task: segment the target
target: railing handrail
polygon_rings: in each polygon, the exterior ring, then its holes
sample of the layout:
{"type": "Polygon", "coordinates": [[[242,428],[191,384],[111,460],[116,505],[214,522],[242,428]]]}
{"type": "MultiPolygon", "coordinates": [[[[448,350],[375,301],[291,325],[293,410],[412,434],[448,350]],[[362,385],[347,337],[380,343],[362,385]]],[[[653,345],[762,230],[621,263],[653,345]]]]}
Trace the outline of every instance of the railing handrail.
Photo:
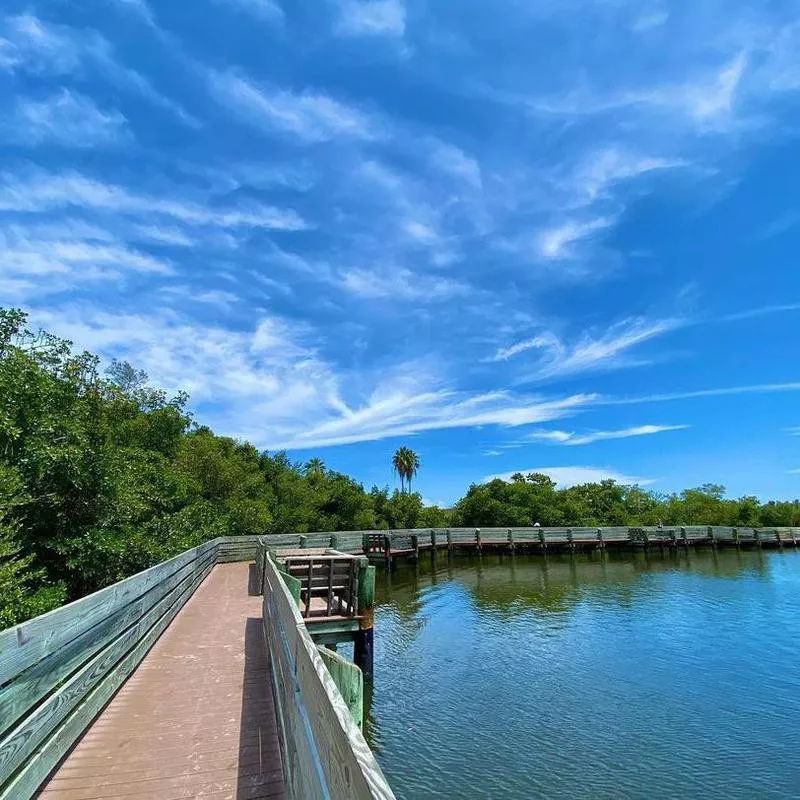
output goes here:
{"type": "Polygon", "coordinates": [[[294,595],[285,584],[283,574],[265,548],[262,557],[264,583],[263,616],[265,637],[270,655],[273,689],[279,721],[286,789],[290,798],[324,797],[333,800],[394,800],[394,795],[363,735],[317,650],[298,608],[294,595]],[[313,705],[314,713],[308,714],[308,704],[313,705]]]}

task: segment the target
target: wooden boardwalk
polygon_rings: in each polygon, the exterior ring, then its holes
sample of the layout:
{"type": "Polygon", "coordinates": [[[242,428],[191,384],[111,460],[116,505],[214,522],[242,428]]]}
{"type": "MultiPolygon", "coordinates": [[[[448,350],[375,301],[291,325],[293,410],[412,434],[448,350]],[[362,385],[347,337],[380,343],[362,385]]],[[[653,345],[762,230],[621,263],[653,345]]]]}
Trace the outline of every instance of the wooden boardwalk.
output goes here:
{"type": "Polygon", "coordinates": [[[95,800],[117,798],[124,800],[204,798],[211,800],[272,800],[284,797],[279,741],[261,618],[261,598],[248,596],[248,562],[217,564],[151,649],[144,660],[70,752],[38,795],[43,800],[95,800]]]}

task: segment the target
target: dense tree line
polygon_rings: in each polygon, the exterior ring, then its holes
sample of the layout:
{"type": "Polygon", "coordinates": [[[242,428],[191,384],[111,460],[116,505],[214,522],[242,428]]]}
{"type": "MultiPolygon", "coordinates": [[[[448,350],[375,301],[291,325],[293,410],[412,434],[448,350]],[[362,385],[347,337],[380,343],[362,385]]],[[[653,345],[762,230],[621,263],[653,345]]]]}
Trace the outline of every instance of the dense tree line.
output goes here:
{"type": "Polygon", "coordinates": [[[456,503],[450,514],[452,525],[487,526],[529,526],[538,522],[541,526],[655,526],[660,521],[667,525],[713,525],[755,527],[784,526],[800,526],[800,501],[790,501],[761,503],[755,496],[726,499],[724,486],[708,484],[679,493],[662,495],[633,486],[625,486],[610,480],[558,489],[548,476],[541,474],[515,474],[509,482],[494,480],[484,484],[470,486],[466,495],[456,503]]]}
{"type": "Polygon", "coordinates": [[[434,510],[422,508],[420,495],[374,487],[369,492],[349,477],[328,469],[319,459],[294,464],[284,453],[266,453],[195,424],[186,409],[187,396],[170,397],[147,385],[147,376],[124,363],[115,363],[104,374],[95,355],[73,352],[70,343],[49,334],[28,330],[23,312],[0,309],[0,629],[102,587],[215,536],[432,525],[441,521],[434,510]]]}
{"type": "MultiPolygon", "coordinates": [[[[73,352],[70,343],[49,334],[30,330],[22,311],[0,309],[0,629],[102,587],[218,535],[473,525],[654,524],[659,517],[666,522],[756,525],[800,525],[798,503],[760,503],[754,498],[724,500],[721,487],[705,487],[668,498],[608,482],[558,490],[547,477],[536,475],[472,486],[451,511],[423,506],[419,494],[372,487],[369,491],[347,476],[326,468],[318,458],[295,464],[283,453],[260,452],[250,444],[219,436],[192,421],[184,394],[171,397],[147,384],[147,376],[127,364],[115,362],[103,373],[97,356],[73,352]]],[[[407,483],[420,464],[412,460],[405,475],[407,483]]]]}

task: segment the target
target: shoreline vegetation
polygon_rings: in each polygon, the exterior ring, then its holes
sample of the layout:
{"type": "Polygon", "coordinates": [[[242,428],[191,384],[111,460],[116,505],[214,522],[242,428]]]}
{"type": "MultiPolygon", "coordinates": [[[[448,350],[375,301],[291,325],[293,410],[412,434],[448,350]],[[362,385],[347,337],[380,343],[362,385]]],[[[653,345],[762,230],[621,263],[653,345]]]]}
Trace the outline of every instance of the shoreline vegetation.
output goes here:
{"type": "Polygon", "coordinates": [[[98,356],[74,351],[69,341],[28,327],[25,312],[0,308],[0,629],[6,628],[124,578],[216,536],[468,526],[488,527],[644,525],[718,525],[751,527],[800,526],[800,501],[760,501],[754,496],[726,499],[724,487],[711,484],[667,496],[610,481],[559,489],[545,474],[515,475],[509,483],[498,480],[472,485],[451,509],[423,506],[420,493],[410,491],[410,482],[419,467],[419,461],[402,462],[406,492],[375,486],[368,490],[348,476],[327,468],[319,458],[294,462],[286,454],[258,451],[252,444],[217,435],[191,417],[184,392],[172,397],[150,386],[146,375],[127,363],[115,361],[103,372],[98,356]]]}

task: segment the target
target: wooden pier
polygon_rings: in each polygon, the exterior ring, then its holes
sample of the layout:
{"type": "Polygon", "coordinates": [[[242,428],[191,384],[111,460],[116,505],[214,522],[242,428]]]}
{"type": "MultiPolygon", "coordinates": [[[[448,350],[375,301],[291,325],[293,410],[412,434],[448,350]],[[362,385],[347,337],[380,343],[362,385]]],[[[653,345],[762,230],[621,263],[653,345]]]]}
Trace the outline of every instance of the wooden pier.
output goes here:
{"type": "Polygon", "coordinates": [[[375,582],[375,569],[366,557],[342,552],[331,548],[270,549],[270,537],[261,537],[256,559],[257,567],[261,574],[260,587],[265,585],[264,573],[271,558],[298,603],[301,615],[314,642],[334,649],[339,643],[354,642],[354,662],[369,680],[373,673],[373,613],[375,582]]]}
{"type": "Polygon", "coordinates": [[[540,554],[603,550],[623,550],[699,548],[707,547],[764,548],[797,547],[800,542],[800,528],[757,529],[714,526],[674,526],[670,527],[500,528],[459,528],[373,532],[362,533],[362,551],[369,559],[391,566],[396,558],[418,559],[422,553],[495,552],[524,552],[540,554]]]}
{"type": "MultiPolygon", "coordinates": [[[[298,605],[300,581],[271,562],[259,573],[254,562],[258,537],[225,537],[216,539],[89,596],[0,633],[0,800],[112,800],[207,798],[211,800],[307,799],[390,800],[394,797],[360,731],[363,678],[360,668],[312,641],[306,619],[324,620],[313,613],[319,601],[314,567],[305,619],[298,605]]],[[[339,560],[359,565],[355,574],[375,575],[364,558],[340,554],[326,560],[328,585],[334,588],[337,616],[360,632],[365,613],[364,586],[341,586],[339,560]]]]}
{"type": "Polygon", "coordinates": [[[204,797],[210,800],[257,800],[263,798],[354,800],[392,800],[393,795],[360,731],[364,674],[369,675],[372,663],[375,560],[389,566],[397,559],[485,551],[545,553],[659,548],[665,551],[703,547],[778,548],[799,546],[800,528],[673,527],[449,529],[335,532],[267,537],[220,537],[94,594],[0,633],[0,800],[79,800],[204,797]],[[340,657],[333,649],[341,641],[353,641],[356,665],[340,657]]]}

